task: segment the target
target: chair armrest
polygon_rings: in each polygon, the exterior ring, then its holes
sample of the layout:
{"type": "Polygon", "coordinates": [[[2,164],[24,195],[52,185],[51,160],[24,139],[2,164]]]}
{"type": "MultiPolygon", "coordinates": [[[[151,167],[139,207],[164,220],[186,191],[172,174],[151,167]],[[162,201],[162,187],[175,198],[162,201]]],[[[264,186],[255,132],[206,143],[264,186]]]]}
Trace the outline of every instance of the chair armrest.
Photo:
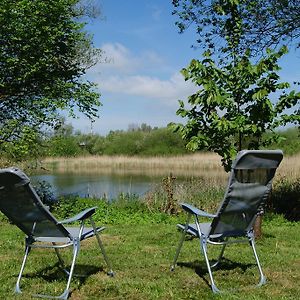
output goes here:
{"type": "Polygon", "coordinates": [[[72,217],[58,222],[58,224],[70,223],[73,222],[86,219],[87,218],[94,214],[97,207],[94,207],[86,209],[85,210],[72,217]]]}
{"type": "Polygon", "coordinates": [[[189,204],[183,203],[181,205],[184,210],[189,213],[200,216],[205,217],[213,218],[217,216],[216,215],[208,213],[193,206],[189,204]]]}

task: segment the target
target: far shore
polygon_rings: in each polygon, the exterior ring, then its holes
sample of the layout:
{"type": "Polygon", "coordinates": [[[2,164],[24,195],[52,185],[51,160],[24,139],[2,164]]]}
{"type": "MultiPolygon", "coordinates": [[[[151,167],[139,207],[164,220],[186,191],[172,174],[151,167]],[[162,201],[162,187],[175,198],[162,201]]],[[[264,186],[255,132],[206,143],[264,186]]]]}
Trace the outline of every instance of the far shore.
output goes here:
{"type": "MultiPolygon", "coordinates": [[[[163,176],[171,173],[177,176],[198,176],[213,179],[217,182],[224,181],[228,175],[223,169],[220,156],[213,153],[197,153],[188,155],[172,156],[143,157],[125,156],[84,156],[71,158],[65,157],[59,157],[57,158],[49,157],[42,160],[42,165],[51,172],[62,173],[98,173],[139,174],[163,176]]],[[[300,153],[292,156],[285,156],[283,161],[278,170],[278,177],[284,177],[291,180],[300,178],[300,153]]]]}

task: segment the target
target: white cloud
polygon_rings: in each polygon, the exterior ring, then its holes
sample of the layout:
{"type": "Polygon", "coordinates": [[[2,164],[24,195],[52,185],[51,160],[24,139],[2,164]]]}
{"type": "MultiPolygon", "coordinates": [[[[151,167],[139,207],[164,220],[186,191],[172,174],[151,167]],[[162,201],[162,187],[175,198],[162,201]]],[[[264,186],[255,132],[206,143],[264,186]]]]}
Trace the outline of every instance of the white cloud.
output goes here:
{"type": "Polygon", "coordinates": [[[114,73],[123,74],[131,74],[155,68],[155,67],[162,66],[164,63],[163,59],[156,53],[153,51],[144,51],[139,55],[135,55],[127,48],[123,45],[119,43],[106,43],[101,46],[101,48],[104,52],[105,62],[99,63],[90,70],[89,69],[89,74],[95,74],[99,73],[108,74],[114,73]]]}
{"type": "Polygon", "coordinates": [[[102,94],[106,92],[117,95],[122,99],[128,99],[129,95],[141,97],[141,102],[145,98],[157,101],[168,106],[176,104],[178,99],[184,100],[188,96],[195,92],[196,88],[193,83],[184,81],[183,76],[178,72],[174,73],[170,72],[169,68],[161,57],[156,53],[152,51],[145,51],[136,56],[127,48],[123,45],[119,43],[107,43],[101,46],[110,62],[106,64],[98,64],[88,74],[92,81],[97,83],[102,94]],[[169,74],[169,79],[167,75],[162,76],[162,72],[169,74]],[[160,79],[165,76],[167,79],[160,79]]]}
{"type": "Polygon", "coordinates": [[[185,98],[197,90],[195,86],[189,82],[185,82],[181,74],[177,73],[172,75],[170,79],[166,80],[161,80],[159,78],[141,75],[127,76],[126,77],[117,75],[106,78],[99,78],[99,85],[101,90],[112,93],[118,93],[137,96],[150,98],[153,99],[162,100],[166,103],[168,102],[165,100],[175,100],[176,104],[178,99],[185,98]]]}
{"type": "Polygon", "coordinates": [[[124,73],[129,73],[134,71],[138,68],[139,64],[139,59],[134,57],[130,52],[128,48],[119,43],[106,43],[108,44],[104,44],[101,48],[104,52],[105,56],[107,60],[107,63],[103,64],[99,64],[96,66],[94,71],[98,72],[96,71],[103,69],[103,71],[108,71],[106,70],[114,71],[112,70],[118,71],[124,73]]]}

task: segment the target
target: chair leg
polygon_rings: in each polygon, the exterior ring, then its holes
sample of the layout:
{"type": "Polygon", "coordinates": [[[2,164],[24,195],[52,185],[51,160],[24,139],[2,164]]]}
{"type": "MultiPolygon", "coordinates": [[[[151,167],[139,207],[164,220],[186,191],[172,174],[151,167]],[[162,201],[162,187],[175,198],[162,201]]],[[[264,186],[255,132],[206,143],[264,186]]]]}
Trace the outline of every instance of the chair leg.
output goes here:
{"type": "MultiPolygon", "coordinates": [[[[60,254],[59,250],[56,248],[54,248],[56,254],[58,258],[59,263],[64,271],[65,269],[66,271],[65,267],[65,263],[61,255],[60,254]]],[[[53,243],[54,246],[57,244],[53,243]]]]}
{"type": "MultiPolygon", "coordinates": [[[[216,286],[214,281],[212,272],[210,263],[208,258],[207,251],[207,245],[206,240],[201,237],[200,238],[200,248],[204,255],[205,260],[209,274],[209,278],[210,277],[212,291],[215,293],[219,293],[220,291],[216,286]]],[[[222,250],[224,251],[225,248],[224,245],[222,250]]]]}
{"type": "Polygon", "coordinates": [[[108,270],[107,274],[112,277],[115,275],[112,269],[112,266],[110,260],[109,260],[107,255],[103,244],[101,240],[98,232],[97,231],[95,223],[93,219],[91,217],[90,219],[91,223],[95,234],[100,248],[103,255],[105,261],[109,269],[109,272],[108,270]]]}
{"type": "Polygon", "coordinates": [[[258,286],[260,286],[266,283],[266,278],[263,273],[262,270],[262,268],[260,264],[258,256],[256,251],[254,238],[250,236],[249,241],[253,251],[254,255],[258,268],[260,276],[260,280],[258,286]]]}
{"type": "Polygon", "coordinates": [[[189,224],[191,216],[190,214],[189,214],[186,222],[184,230],[183,229],[181,237],[179,241],[179,242],[175,255],[173,262],[173,263],[170,268],[171,271],[174,271],[178,257],[184,241],[185,235],[187,231],[189,224]]]}
{"type": "Polygon", "coordinates": [[[15,288],[15,292],[17,293],[21,293],[20,284],[21,279],[23,271],[24,271],[25,266],[28,255],[31,249],[28,245],[26,245],[25,252],[23,260],[20,271],[18,277],[15,288]]]}
{"type": "Polygon", "coordinates": [[[80,243],[79,241],[75,241],[73,247],[73,256],[72,263],[70,268],[69,275],[66,288],[64,292],[60,297],[62,299],[67,299],[69,294],[69,288],[71,283],[72,277],[74,270],[76,260],[80,247],[80,243]]]}
{"type": "Polygon", "coordinates": [[[186,230],[183,230],[181,236],[177,249],[175,255],[173,262],[173,264],[171,266],[170,270],[173,271],[174,271],[178,257],[183,244],[186,232],[186,230]]]}
{"type": "MultiPolygon", "coordinates": [[[[211,265],[211,268],[215,268],[221,261],[221,260],[223,257],[224,252],[225,250],[226,244],[227,243],[223,244],[221,251],[217,260],[214,264],[211,265]]],[[[227,238],[226,241],[228,240],[227,238]]]]}
{"type": "MultiPolygon", "coordinates": [[[[71,265],[70,270],[71,271],[67,272],[68,276],[68,278],[65,290],[64,291],[61,295],[57,296],[46,295],[42,294],[34,294],[31,296],[37,297],[53,299],[62,299],[67,300],[69,295],[70,290],[69,290],[73,274],[77,257],[79,252],[80,246],[80,242],[77,240],[75,240],[73,246],[73,256],[71,265]]],[[[60,255],[57,251],[58,257],[60,257],[60,255]]]]}

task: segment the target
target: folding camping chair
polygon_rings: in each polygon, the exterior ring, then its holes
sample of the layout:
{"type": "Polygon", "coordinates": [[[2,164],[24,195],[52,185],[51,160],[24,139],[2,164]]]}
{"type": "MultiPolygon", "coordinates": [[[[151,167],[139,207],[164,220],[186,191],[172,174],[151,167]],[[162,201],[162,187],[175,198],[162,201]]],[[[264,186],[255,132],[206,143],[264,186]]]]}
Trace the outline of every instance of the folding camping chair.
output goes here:
{"type": "Polygon", "coordinates": [[[62,221],[57,221],[45,205],[44,206],[36,192],[30,183],[30,179],[19,169],[12,167],[13,168],[0,169],[0,210],[7,216],[10,221],[21,229],[26,234],[25,243],[25,254],[19,275],[16,283],[15,292],[21,294],[20,283],[22,275],[29,252],[33,248],[53,248],[57,255],[60,264],[68,276],[66,288],[62,294],[58,296],[42,295],[36,294],[35,296],[50,298],[67,299],[69,295],[69,289],[74,270],[76,259],[79,252],[81,241],[82,241],[95,235],[109,270],[108,274],[112,276],[114,275],[99,234],[105,227],[96,227],[92,216],[95,212],[96,207],[90,208],[85,210],[73,217],[62,221]],[[71,265],[69,270],[65,268],[63,259],[58,250],[69,246],[73,246],[73,256],[71,265]],[[81,225],[77,227],[67,227],[63,225],[77,221],[81,225]],[[88,218],[92,227],[86,227],[85,222],[88,218]]]}
{"type": "Polygon", "coordinates": [[[219,264],[223,256],[226,245],[233,243],[249,242],[252,248],[259,272],[260,276],[259,287],[266,282],[256,251],[253,231],[253,227],[257,214],[267,199],[271,190],[272,180],[279,165],[283,157],[282,150],[245,150],[238,153],[237,157],[233,163],[227,189],[223,200],[216,214],[209,214],[191,205],[183,203],[181,206],[188,214],[187,221],[185,225],[180,224],[176,225],[182,230],[182,235],[170,270],[174,270],[186,234],[199,238],[200,244],[200,249],[204,256],[210,279],[212,291],[216,293],[220,292],[214,281],[212,269],[219,264]],[[212,263],[209,259],[207,249],[208,244],[215,245],[222,245],[221,251],[216,262],[212,263]],[[212,218],[212,222],[208,223],[199,223],[199,217],[205,217],[212,218]],[[190,224],[192,215],[194,218],[194,223],[190,224]]]}

